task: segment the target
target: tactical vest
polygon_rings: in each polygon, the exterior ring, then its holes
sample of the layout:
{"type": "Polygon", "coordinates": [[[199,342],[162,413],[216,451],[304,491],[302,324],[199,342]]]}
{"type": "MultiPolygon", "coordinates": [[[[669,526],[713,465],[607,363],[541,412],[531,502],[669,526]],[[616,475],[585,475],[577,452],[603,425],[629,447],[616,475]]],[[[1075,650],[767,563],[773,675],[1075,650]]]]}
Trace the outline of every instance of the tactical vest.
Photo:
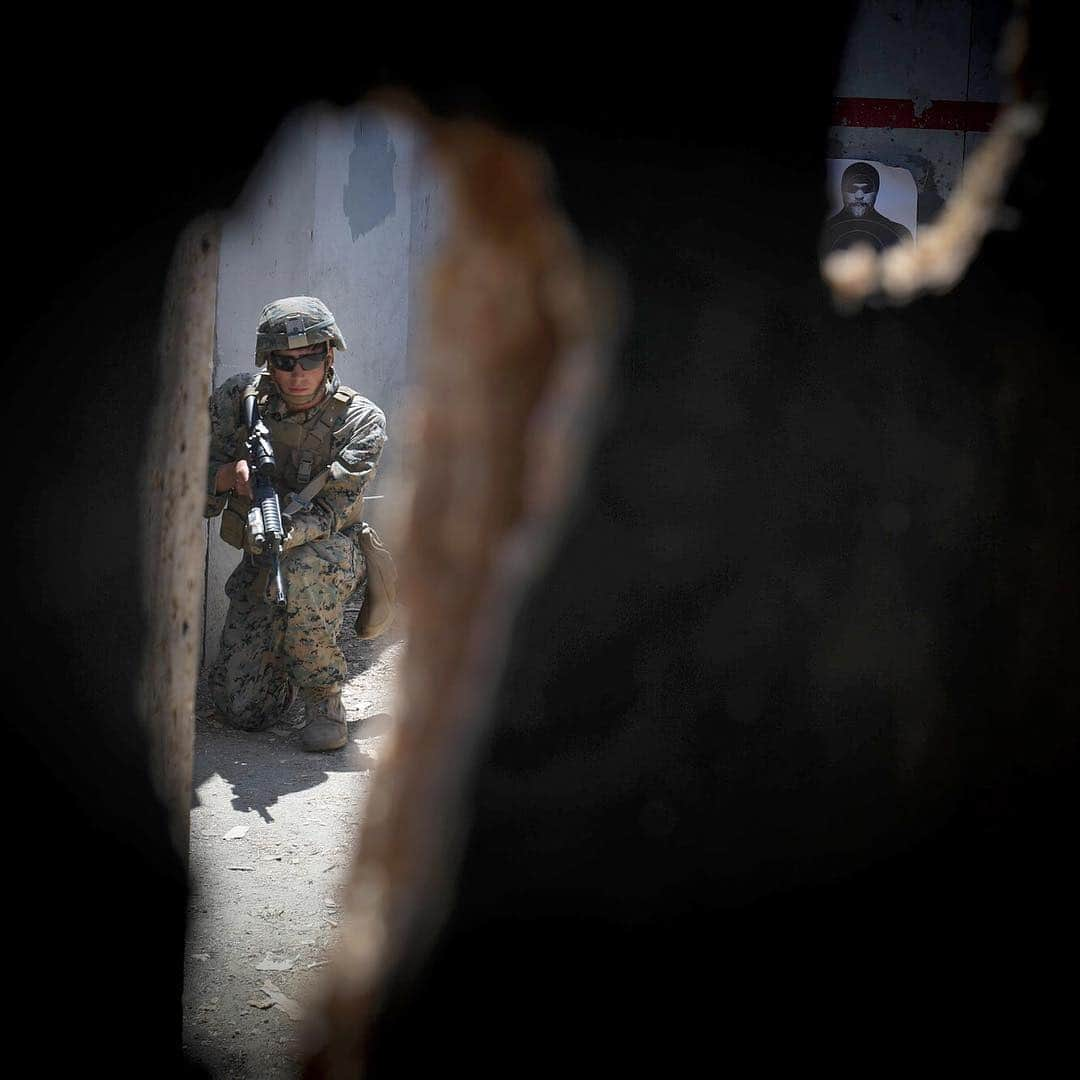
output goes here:
{"type": "MultiPolygon", "coordinates": [[[[319,406],[313,415],[302,424],[274,418],[265,408],[274,384],[266,375],[261,375],[257,403],[260,417],[269,431],[277,466],[278,480],[276,486],[284,504],[289,493],[300,492],[316,474],[333,460],[333,434],[337,429],[339,420],[358,393],[343,384],[319,406]]],[[[234,492],[229,496],[222,518],[220,536],[230,545],[243,549],[250,500],[234,492]]],[[[236,446],[243,448],[248,433],[241,421],[236,430],[236,446]]],[[[362,499],[351,519],[342,526],[359,523],[362,515],[362,499]]]]}
{"type": "Polygon", "coordinates": [[[333,460],[332,439],[340,418],[358,392],[343,385],[321,404],[313,416],[308,418],[302,425],[285,419],[276,419],[265,409],[271,389],[264,378],[257,400],[260,416],[270,432],[280,479],[279,494],[286,494],[282,488],[295,492],[305,487],[316,473],[333,460]]]}

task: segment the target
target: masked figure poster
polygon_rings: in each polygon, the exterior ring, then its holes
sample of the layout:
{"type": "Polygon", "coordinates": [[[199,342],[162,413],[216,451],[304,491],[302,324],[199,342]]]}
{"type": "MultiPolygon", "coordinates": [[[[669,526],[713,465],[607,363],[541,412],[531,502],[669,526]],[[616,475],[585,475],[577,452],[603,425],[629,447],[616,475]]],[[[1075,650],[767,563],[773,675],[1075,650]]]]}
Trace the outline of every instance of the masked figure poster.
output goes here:
{"type": "Polygon", "coordinates": [[[823,226],[820,251],[822,256],[860,244],[867,244],[877,252],[904,241],[916,238],[918,193],[913,175],[905,168],[859,159],[828,159],[826,163],[829,215],[823,226]]]}

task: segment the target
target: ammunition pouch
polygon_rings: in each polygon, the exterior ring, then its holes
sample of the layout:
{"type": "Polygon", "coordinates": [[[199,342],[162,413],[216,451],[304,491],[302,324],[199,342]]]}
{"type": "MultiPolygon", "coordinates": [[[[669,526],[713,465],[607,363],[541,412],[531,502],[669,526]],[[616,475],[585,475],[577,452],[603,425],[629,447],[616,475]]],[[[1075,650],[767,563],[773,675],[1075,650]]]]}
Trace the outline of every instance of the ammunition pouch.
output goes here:
{"type": "Polygon", "coordinates": [[[226,505],[221,515],[220,536],[223,541],[238,549],[243,550],[247,528],[248,513],[252,506],[250,499],[235,492],[231,492],[228,497],[226,505]]]}

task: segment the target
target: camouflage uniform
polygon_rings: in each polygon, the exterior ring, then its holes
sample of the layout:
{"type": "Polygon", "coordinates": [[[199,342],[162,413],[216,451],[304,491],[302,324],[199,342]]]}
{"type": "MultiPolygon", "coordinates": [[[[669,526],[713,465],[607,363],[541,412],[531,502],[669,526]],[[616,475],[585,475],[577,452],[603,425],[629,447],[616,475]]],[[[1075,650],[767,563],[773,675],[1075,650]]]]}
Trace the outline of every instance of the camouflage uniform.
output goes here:
{"type": "Polygon", "coordinates": [[[214,517],[226,509],[235,495],[213,493],[219,467],[243,457],[245,434],[241,410],[242,391],[259,379],[259,410],[270,431],[278,468],[278,488],[284,509],[290,494],[297,492],[325,465],[331,466],[329,478],[308,509],[293,516],[282,564],[289,602],[283,610],[265,601],[267,558],[246,553],[224,586],[230,602],[217,659],[208,674],[213,701],[231,724],[249,730],[271,724],[290,704],[297,689],[308,703],[315,703],[340,690],[347,673],[346,660],[337,644],[346,602],[364,578],[365,568],[359,538],[364,489],[372,478],[386,438],[383,411],[331,375],[324,400],[312,409],[290,414],[270,375],[242,374],[230,378],[214,391],[210,403],[212,429],[205,516],[214,517]]]}

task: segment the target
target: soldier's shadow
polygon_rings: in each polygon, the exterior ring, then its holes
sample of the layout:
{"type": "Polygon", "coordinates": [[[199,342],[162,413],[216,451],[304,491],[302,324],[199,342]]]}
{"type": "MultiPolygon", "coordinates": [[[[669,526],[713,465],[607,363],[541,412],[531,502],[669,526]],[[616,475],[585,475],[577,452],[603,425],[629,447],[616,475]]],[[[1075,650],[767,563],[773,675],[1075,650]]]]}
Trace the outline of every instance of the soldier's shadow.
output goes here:
{"type": "MultiPolygon", "coordinates": [[[[314,754],[301,749],[298,732],[282,735],[274,731],[248,732],[232,730],[209,717],[197,720],[193,775],[193,806],[200,805],[197,788],[216,773],[232,788],[231,808],[239,812],[255,811],[267,823],[274,821],[271,809],[284,796],[311,789],[326,781],[332,773],[367,772],[375,768],[376,760],[351,741],[362,724],[349,724],[350,740],[342,749],[330,753],[314,754]]],[[[382,717],[371,717],[373,722],[379,723],[382,717]]]]}
{"type": "MultiPolygon", "coordinates": [[[[203,671],[197,689],[192,794],[192,808],[199,806],[198,788],[215,773],[232,787],[231,808],[240,813],[254,811],[267,823],[274,821],[271,808],[284,796],[311,789],[326,781],[332,773],[363,773],[373,770],[377,760],[353,742],[358,737],[369,738],[387,733],[393,721],[387,712],[373,711],[348,725],[349,742],[337,752],[311,753],[301,747],[299,729],[304,708],[298,700],[280,722],[266,731],[246,732],[225,725],[211,703],[203,671]]],[[[350,634],[344,635],[340,643],[348,661],[350,672],[348,682],[373,670],[390,647],[403,641],[404,630],[395,625],[384,636],[365,642],[350,634]]]]}

